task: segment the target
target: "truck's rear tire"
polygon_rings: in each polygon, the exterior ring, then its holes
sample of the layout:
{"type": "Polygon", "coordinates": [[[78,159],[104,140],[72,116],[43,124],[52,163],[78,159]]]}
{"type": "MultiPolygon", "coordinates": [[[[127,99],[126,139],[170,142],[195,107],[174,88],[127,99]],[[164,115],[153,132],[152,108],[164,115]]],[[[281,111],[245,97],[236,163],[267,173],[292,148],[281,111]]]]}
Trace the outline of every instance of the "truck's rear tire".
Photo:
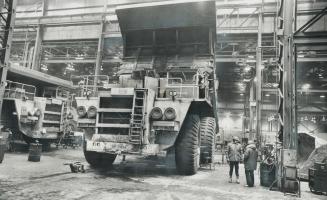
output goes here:
{"type": "Polygon", "coordinates": [[[93,167],[110,167],[113,163],[114,162],[117,155],[115,154],[100,153],[91,151],[84,151],[84,155],[87,162],[93,167]]]}
{"type": "Polygon", "coordinates": [[[199,167],[200,153],[199,138],[199,134],[200,120],[198,115],[191,114],[187,116],[181,129],[175,145],[176,150],[175,155],[176,167],[179,174],[184,175],[192,175],[196,173],[199,167]]]}
{"type": "Polygon", "coordinates": [[[201,145],[201,149],[200,160],[201,164],[208,163],[213,163],[213,157],[215,146],[215,142],[216,126],[215,119],[211,117],[203,117],[202,119],[201,117],[200,128],[201,145]]]}
{"type": "Polygon", "coordinates": [[[96,168],[99,167],[111,167],[116,158],[117,154],[100,153],[92,151],[87,151],[86,148],[86,140],[84,139],[83,147],[84,155],[84,156],[86,160],[91,166],[96,168]]]}

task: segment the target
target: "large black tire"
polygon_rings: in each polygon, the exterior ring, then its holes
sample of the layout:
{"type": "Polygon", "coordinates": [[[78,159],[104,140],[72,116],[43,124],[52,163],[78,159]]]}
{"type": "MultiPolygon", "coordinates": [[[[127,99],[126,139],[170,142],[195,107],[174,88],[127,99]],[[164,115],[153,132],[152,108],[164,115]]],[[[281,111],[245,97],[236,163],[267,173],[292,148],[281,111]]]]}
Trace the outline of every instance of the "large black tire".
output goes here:
{"type": "Polygon", "coordinates": [[[84,156],[86,160],[91,166],[96,168],[99,167],[103,168],[104,167],[108,167],[112,166],[112,165],[116,158],[117,154],[97,153],[99,152],[90,151],[86,151],[86,142],[84,139],[83,150],[84,152],[84,156]]]}
{"type": "Polygon", "coordinates": [[[93,167],[108,167],[112,166],[113,162],[114,162],[117,155],[115,154],[100,153],[91,151],[84,151],[84,155],[87,162],[93,167]]]}
{"type": "Polygon", "coordinates": [[[200,126],[201,146],[201,153],[200,160],[201,164],[208,163],[213,163],[213,156],[215,148],[215,142],[216,126],[215,119],[211,117],[204,117],[202,118],[201,119],[200,126]]]}
{"type": "Polygon", "coordinates": [[[198,115],[188,115],[184,122],[179,135],[176,142],[175,147],[176,151],[175,156],[176,167],[179,174],[184,175],[194,175],[197,171],[199,167],[200,153],[199,129],[200,125],[200,119],[198,115]]]}

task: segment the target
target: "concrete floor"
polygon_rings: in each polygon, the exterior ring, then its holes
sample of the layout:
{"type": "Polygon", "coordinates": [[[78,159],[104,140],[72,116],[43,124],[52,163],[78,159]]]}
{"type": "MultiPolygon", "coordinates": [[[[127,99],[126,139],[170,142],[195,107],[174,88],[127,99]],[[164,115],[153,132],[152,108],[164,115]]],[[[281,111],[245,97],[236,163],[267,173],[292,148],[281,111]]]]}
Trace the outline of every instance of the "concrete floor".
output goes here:
{"type": "MultiPolygon", "coordinates": [[[[7,153],[3,162],[0,166],[0,200],[41,199],[51,200],[54,199],[106,199],[123,200],[127,199],[150,200],[177,200],[182,199],[193,200],[197,200],[201,199],[206,200],[216,199],[223,200],[259,200],[296,199],[295,197],[285,196],[280,192],[270,191],[258,185],[258,177],[255,188],[250,188],[244,187],[245,182],[243,173],[241,173],[241,184],[227,182],[228,165],[215,166],[215,170],[201,169],[195,176],[181,176],[177,175],[174,169],[165,166],[149,160],[120,163],[120,156],[116,161],[112,170],[96,170],[91,168],[86,164],[86,173],[71,173],[69,167],[62,164],[72,161],[78,161],[85,162],[81,149],[61,149],[43,153],[39,163],[27,162],[27,153],[7,153]]],[[[306,183],[302,183],[302,195],[301,199],[309,200],[326,200],[327,196],[322,196],[311,194],[306,183]]],[[[240,171],[243,172],[243,164],[240,171]]]]}

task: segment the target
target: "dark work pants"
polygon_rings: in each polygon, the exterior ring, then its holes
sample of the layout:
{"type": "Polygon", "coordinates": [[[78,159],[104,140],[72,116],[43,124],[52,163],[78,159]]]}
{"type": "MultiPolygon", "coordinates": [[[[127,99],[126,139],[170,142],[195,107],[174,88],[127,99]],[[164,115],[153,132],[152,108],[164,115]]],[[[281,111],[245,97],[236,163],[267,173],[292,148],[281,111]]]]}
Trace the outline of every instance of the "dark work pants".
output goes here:
{"type": "Polygon", "coordinates": [[[253,187],[254,185],[254,170],[245,170],[246,180],[247,184],[249,187],[253,187]]]}
{"type": "Polygon", "coordinates": [[[235,166],[235,173],[238,178],[239,176],[239,162],[235,161],[230,161],[229,163],[230,167],[229,176],[232,177],[233,173],[233,169],[235,166]]]}

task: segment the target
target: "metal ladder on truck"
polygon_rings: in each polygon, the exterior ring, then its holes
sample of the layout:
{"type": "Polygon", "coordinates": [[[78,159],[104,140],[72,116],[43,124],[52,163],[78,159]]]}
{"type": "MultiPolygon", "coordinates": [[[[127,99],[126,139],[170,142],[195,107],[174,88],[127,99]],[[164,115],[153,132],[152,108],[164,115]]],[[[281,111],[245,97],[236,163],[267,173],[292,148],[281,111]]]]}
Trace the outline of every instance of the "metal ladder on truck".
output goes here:
{"type": "Polygon", "coordinates": [[[131,123],[129,135],[129,139],[130,143],[135,144],[142,144],[142,141],[144,129],[145,107],[146,105],[146,96],[147,90],[145,89],[135,89],[134,94],[133,103],[133,107],[131,119],[131,123]]]}

